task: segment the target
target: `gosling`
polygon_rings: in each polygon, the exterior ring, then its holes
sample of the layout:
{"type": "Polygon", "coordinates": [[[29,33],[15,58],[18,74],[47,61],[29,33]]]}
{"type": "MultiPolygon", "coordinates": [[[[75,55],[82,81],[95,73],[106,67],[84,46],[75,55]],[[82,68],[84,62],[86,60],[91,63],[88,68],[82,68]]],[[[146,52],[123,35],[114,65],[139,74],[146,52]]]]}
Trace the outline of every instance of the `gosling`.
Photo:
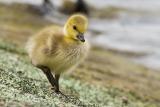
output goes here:
{"type": "Polygon", "coordinates": [[[26,48],[32,63],[35,66],[43,71],[53,88],[56,93],[62,93],[59,89],[59,80],[61,73],[71,70],[72,70],[81,62],[85,59],[88,53],[89,49],[89,45],[87,41],[86,41],[84,37],[84,33],[86,32],[88,25],[88,20],[84,15],[80,14],[75,14],[70,17],[65,24],[64,27],[56,26],[52,26],[45,28],[35,35],[30,38],[27,43],[26,48]]]}

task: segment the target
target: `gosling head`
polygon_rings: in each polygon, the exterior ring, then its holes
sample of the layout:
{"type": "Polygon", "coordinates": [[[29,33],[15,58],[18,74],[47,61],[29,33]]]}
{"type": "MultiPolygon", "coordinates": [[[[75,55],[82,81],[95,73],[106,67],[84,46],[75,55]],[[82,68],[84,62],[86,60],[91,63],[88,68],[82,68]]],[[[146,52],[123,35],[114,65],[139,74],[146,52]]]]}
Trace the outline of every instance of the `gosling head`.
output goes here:
{"type": "Polygon", "coordinates": [[[84,34],[86,31],[88,26],[88,22],[87,18],[83,15],[79,14],[74,14],[76,15],[71,16],[67,21],[64,27],[64,31],[65,35],[66,36],[73,40],[80,42],[85,42],[84,34]]]}

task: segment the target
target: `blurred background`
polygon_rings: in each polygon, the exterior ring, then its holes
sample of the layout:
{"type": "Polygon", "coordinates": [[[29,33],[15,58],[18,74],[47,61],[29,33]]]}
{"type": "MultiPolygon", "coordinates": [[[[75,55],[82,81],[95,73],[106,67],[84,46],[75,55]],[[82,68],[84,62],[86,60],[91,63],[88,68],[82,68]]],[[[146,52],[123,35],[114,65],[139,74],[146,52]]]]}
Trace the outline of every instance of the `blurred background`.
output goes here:
{"type": "Polygon", "coordinates": [[[81,2],[81,1],[71,0],[15,0],[1,0],[1,2],[10,5],[13,3],[17,3],[30,4],[32,12],[36,12],[38,14],[55,23],[63,25],[65,21],[68,14],[72,14],[79,11],[84,13],[88,15],[90,19],[89,34],[94,36],[89,39],[93,45],[103,48],[112,50],[127,55],[133,55],[137,57],[130,57],[134,61],[140,63],[150,68],[159,69],[160,67],[160,41],[159,43],[160,38],[159,33],[160,35],[160,13],[159,15],[160,7],[160,2],[157,0],[114,0],[90,0],[82,1],[82,7],[80,5],[78,10],[78,2],[81,2]]]}
{"type": "MultiPolygon", "coordinates": [[[[75,72],[71,74],[71,77],[78,79],[78,80],[87,82],[105,87],[115,87],[126,92],[131,92],[131,94],[134,94],[135,99],[142,100],[142,102],[146,102],[150,103],[149,105],[145,104],[139,107],[160,107],[160,71],[160,4],[160,0],[0,0],[0,34],[1,44],[0,49],[4,49],[3,42],[12,43],[18,48],[24,49],[24,45],[28,38],[38,31],[46,26],[55,24],[62,26],[70,15],[76,13],[82,13],[86,15],[89,19],[89,27],[86,36],[90,42],[92,47],[90,54],[85,63],[80,65],[79,69],[75,72]]],[[[14,50],[9,48],[10,52],[14,50]]],[[[128,107],[134,107],[133,105],[128,107]]]]}

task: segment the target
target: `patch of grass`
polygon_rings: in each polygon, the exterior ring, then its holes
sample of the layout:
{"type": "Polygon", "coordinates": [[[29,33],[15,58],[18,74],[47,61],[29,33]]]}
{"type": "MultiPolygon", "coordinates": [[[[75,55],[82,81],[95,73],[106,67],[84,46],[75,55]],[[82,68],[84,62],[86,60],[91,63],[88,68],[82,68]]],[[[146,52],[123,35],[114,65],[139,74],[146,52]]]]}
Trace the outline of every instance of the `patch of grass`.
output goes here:
{"type": "Polygon", "coordinates": [[[4,43],[4,40],[0,39],[0,49],[3,50],[8,51],[12,53],[16,53],[24,55],[26,54],[26,51],[22,48],[17,48],[17,45],[13,43],[6,42],[6,40],[4,43]]]}
{"type": "MultiPolygon", "coordinates": [[[[71,98],[68,99],[62,96],[58,95],[54,93],[49,89],[50,85],[47,81],[46,78],[42,72],[34,67],[24,58],[20,56],[16,53],[11,53],[8,51],[4,50],[0,50],[0,91],[0,98],[12,102],[16,101],[15,105],[22,104],[26,104],[32,106],[64,106],[68,107],[69,106],[86,106],[113,107],[122,107],[123,103],[123,99],[122,98],[123,96],[127,97],[127,101],[130,102],[124,107],[143,107],[143,103],[139,101],[138,101],[131,95],[126,93],[121,90],[114,88],[105,88],[97,86],[92,85],[85,82],[81,82],[80,80],[71,79],[70,77],[65,75],[62,77],[60,82],[62,91],[67,94],[71,94],[71,98]]],[[[6,102],[4,103],[8,104],[10,103],[6,102]]]]}

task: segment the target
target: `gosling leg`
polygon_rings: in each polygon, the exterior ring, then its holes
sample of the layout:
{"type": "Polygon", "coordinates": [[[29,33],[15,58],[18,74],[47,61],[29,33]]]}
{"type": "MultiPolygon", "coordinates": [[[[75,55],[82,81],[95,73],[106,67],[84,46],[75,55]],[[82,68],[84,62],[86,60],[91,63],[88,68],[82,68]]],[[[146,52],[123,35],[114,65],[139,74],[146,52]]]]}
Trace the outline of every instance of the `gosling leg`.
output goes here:
{"type": "Polygon", "coordinates": [[[50,69],[48,67],[44,66],[36,66],[40,69],[41,69],[46,76],[48,80],[54,89],[55,86],[56,88],[56,83],[55,79],[52,74],[50,69]]]}
{"type": "Polygon", "coordinates": [[[60,74],[55,74],[55,79],[53,76],[50,69],[48,67],[44,66],[36,66],[43,71],[51,85],[52,85],[53,88],[51,88],[55,90],[54,91],[58,94],[60,94],[66,97],[68,97],[62,93],[59,89],[59,82],[60,74]]]}
{"type": "Polygon", "coordinates": [[[55,74],[55,83],[56,81],[55,86],[55,92],[58,94],[60,94],[67,98],[69,97],[67,96],[60,91],[59,88],[59,82],[60,74],[55,74]]]}
{"type": "Polygon", "coordinates": [[[59,82],[60,74],[55,74],[55,89],[56,87],[55,91],[57,92],[60,92],[59,87],[59,82]]]}

